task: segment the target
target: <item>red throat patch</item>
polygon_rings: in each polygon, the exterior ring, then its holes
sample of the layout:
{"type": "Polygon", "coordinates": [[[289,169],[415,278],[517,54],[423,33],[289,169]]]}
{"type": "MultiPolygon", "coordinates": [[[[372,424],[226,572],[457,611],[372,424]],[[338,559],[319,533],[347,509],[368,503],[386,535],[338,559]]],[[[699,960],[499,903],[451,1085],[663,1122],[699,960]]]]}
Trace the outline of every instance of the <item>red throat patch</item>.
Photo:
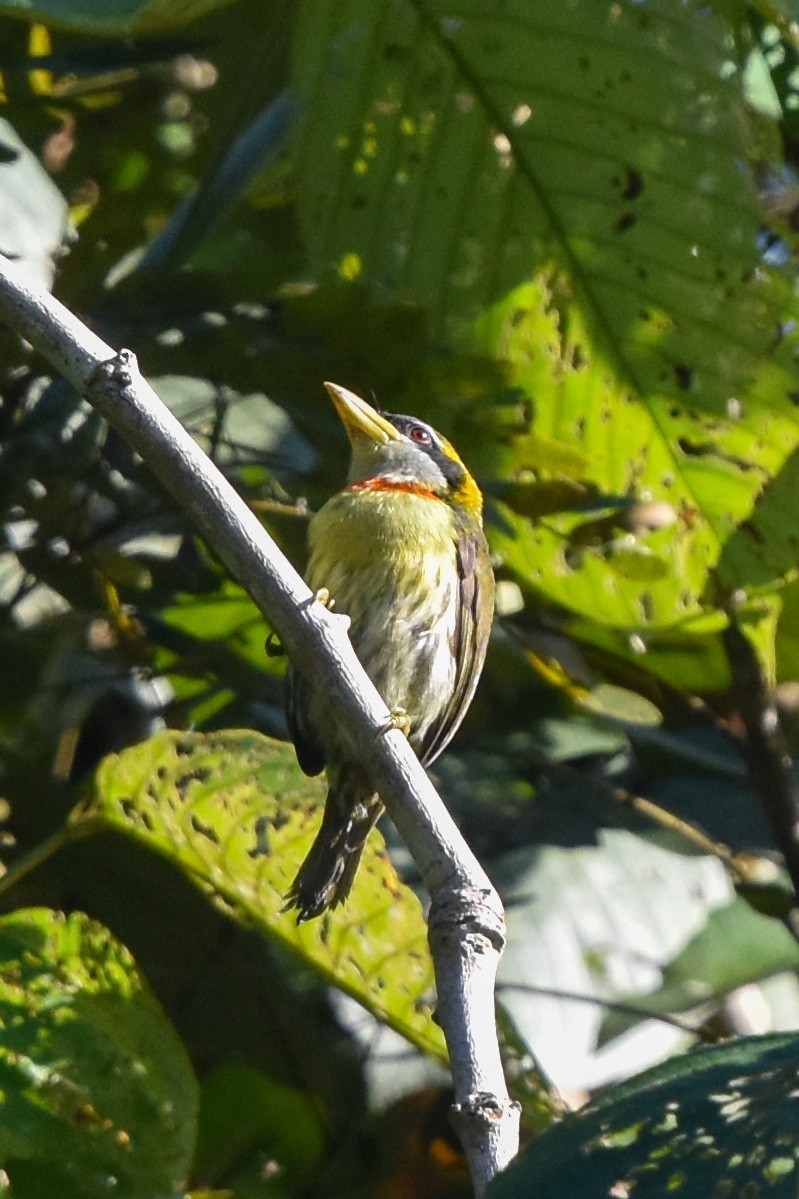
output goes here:
{"type": "Polygon", "coordinates": [[[436,500],[442,499],[436,492],[429,488],[411,481],[393,481],[389,479],[378,477],[358,481],[345,488],[345,492],[355,492],[368,490],[410,494],[436,500]]]}

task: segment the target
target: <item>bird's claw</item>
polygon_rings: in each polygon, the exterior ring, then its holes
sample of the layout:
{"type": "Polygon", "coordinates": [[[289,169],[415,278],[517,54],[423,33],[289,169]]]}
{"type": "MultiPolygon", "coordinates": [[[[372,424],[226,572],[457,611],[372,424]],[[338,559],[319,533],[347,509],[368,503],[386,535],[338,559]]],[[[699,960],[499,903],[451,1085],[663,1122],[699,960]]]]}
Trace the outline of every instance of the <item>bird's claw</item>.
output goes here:
{"type": "Polygon", "coordinates": [[[319,603],[328,610],[330,610],[334,607],[335,601],[331,596],[328,588],[322,587],[315,592],[313,599],[315,603],[319,603]]]}
{"type": "Polygon", "coordinates": [[[411,727],[411,720],[409,715],[405,709],[399,708],[391,709],[389,720],[385,724],[380,727],[375,735],[375,740],[377,740],[394,730],[400,731],[407,736],[411,727]]]}
{"type": "Polygon", "coordinates": [[[264,647],[267,658],[275,658],[284,656],[285,652],[281,642],[278,637],[273,631],[268,634],[264,647]]]}

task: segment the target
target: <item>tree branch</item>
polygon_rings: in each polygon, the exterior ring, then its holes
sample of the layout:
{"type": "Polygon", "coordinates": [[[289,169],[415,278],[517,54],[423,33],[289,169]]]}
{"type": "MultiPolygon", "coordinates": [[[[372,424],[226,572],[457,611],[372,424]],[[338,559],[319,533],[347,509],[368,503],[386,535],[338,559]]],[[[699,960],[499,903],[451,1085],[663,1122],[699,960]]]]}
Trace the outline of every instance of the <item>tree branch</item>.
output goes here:
{"type": "Polygon", "coordinates": [[[438,989],[438,1016],[449,1047],[456,1100],[452,1113],[468,1159],[476,1194],[511,1160],[518,1148],[519,1110],[507,1094],[497,1042],[493,1000],[496,971],[505,940],[504,915],[500,900],[400,731],[380,735],[391,715],[358,661],[346,634],[346,619],[330,614],[315,598],[253,514],[137,371],[135,357],[127,350],[116,353],[49,294],[31,289],[15,266],[0,255],[0,318],[35,346],[76,387],[141,456],[274,627],[297,668],[329,693],[332,709],[339,714],[353,754],[366,769],[414,858],[431,895],[429,933],[438,989]]]}
{"type": "Polygon", "coordinates": [[[753,645],[731,611],[729,624],[722,634],[732,676],[731,693],[744,725],[746,735],[743,747],[749,768],[750,778],[768,818],[794,889],[794,905],[785,922],[795,937],[799,938],[799,789],[792,773],[790,756],[774,698],[769,693],[763,673],[753,645]]]}

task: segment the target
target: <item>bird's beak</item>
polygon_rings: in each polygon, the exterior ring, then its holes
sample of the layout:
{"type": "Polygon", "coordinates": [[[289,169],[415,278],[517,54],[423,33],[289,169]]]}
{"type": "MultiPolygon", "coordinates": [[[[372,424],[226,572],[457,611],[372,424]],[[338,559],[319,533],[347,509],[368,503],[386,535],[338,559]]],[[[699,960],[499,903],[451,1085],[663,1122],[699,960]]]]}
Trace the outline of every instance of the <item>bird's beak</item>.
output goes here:
{"type": "Polygon", "coordinates": [[[385,445],[392,441],[402,440],[402,435],[396,428],[365,401],[354,393],[334,383],[325,382],[325,386],[332,399],[333,403],[351,442],[358,438],[364,438],[375,445],[385,445]]]}

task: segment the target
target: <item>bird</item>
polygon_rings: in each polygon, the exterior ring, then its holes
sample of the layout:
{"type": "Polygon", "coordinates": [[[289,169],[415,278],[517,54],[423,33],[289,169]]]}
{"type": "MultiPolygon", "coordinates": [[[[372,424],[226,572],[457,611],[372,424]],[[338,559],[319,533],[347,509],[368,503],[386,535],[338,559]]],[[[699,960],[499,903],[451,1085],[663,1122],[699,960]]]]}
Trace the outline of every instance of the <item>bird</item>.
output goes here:
{"type": "MultiPolygon", "coordinates": [[[[324,384],[348,435],[351,459],[346,485],[321,507],[309,523],[308,585],[350,620],[349,635],[356,654],[424,766],[431,764],[451,741],[472,700],[485,659],[494,608],[494,578],[482,520],[482,493],[450,442],[425,422],[413,416],[378,411],[352,391],[331,382],[324,384]]],[[[286,906],[301,924],[343,903],[350,892],[367,836],[384,809],[364,770],[353,758],[346,739],[330,709],[330,700],[290,665],[287,677],[286,717],[301,769],[312,777],[326,768],[328,790],[320,829],[286,896],[286,906]]]]}

